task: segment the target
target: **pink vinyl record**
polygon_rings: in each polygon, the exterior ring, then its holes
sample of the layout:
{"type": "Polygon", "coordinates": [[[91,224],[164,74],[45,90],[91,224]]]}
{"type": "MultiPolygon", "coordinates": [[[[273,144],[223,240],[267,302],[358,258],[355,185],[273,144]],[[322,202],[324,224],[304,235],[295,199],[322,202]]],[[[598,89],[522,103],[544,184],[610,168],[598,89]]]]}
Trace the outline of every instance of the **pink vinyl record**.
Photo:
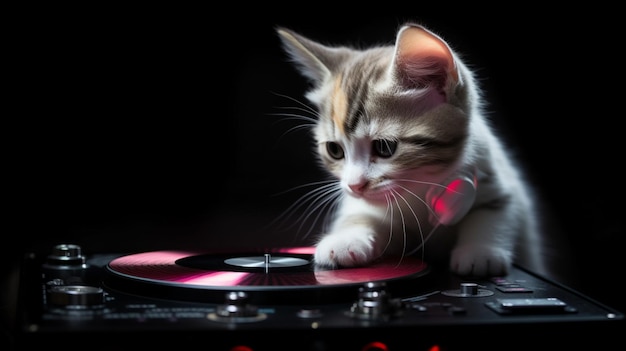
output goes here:
{"type": "Polygon", "coordinates": [[[327,269],[316,268],[312,262],[313,247],[294,247],[274,249],[258,252],[235,254],[224,253],[214,254],[203,252],[165,250],[133,254],[119,257],[109,262],[108,269],[112,274],[137,281],[165,285],[200,288],[219,288],[236,287],[240,288],[279,289],[357,285],[374,281],[384,281],[414,277],[425,274],[428,267],[424,262],[413,257],[390,257],[376,261],[369,265],[362,267],[327,269]]]}

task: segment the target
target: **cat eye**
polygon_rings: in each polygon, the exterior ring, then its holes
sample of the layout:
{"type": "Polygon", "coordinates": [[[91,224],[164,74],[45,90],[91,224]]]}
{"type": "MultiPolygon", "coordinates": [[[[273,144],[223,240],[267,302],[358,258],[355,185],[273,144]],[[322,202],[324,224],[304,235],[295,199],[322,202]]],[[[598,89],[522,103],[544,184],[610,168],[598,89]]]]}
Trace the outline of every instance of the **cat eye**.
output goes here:
{"type": "Polygon", "coordinates": [[[397,147],[397,141],[381,139],[372,141],[372,151],[374,155],[384,158],[388,158],[392,156],[395,152],[397,147]]]}
{"type": "Polygon", "coordinates": [[[344,158],[344,151],[343,149],[338,143],[334,142],[327,142],[326,145],[326,149],[329,155],[334,159],[338,160],[344,158]]]}

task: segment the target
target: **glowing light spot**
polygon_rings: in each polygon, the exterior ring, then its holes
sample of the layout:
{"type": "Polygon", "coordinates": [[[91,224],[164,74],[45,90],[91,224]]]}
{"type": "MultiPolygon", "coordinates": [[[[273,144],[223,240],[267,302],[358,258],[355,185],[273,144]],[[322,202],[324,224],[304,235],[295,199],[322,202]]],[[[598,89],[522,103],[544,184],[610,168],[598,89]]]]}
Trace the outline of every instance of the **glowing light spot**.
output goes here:
{"type": "Polygon", "coordinates": [[[243,345],[238,345],[231,348],[230,351],[253,351],[253,349],[247,346],[243,345]]]}
{"type": "Polygon", "coordinates": [[[451,211],[452,211],[456,204],[456,201],[462,193],[461,192],[463,189],[463,181],[460,179],[455,179],[448,184],[444,191],[440,196],[436,198],[433,208],[438,215],[442,216],[451,211]]]}
{"type": "Polygon", "coordinates": [[[362,351],[389,351],[389,349],[386,344],[381,342],[375,341],[376,342],[371,342],[365,345],[361,350],[362,351]]]}
{"type": "Polygon", "coordinates": [[[475,199],[475,182],[468,177],[460,177],[450,181],[443,190],[438,188],[429,196],[428,201],[437,218],[438,223],[449,225],[455,224],[465,216],[472,206],[475,199]]]}

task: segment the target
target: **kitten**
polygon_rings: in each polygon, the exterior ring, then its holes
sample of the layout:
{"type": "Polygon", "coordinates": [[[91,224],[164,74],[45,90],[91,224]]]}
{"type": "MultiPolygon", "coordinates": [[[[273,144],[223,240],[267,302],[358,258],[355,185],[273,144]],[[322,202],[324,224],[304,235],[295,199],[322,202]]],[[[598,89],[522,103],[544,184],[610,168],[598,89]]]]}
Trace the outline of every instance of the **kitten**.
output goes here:
{"type": "Polygon", "coordinates": [[[321,44],[285,28],[277,28],[282,45],[300,72],[312,85],[306,96],[316,109],[316,119],[313,131],[320,162],[337,181],[333,195],[337,201],[331,224],[315,244],[314,262],[321,267],[349,267],[365,265],[384,255],[406,255],[421,250],[427,262],[444,259],[451,271],[461,275],[489,276],[506,274],[514,261],[525,262],[528,267],[540,271],[544,269],[538,249],[539,237],[531,193],[518,168],[491,127],[483,112],[484,101],[473,72],[441,37],[421,25],[409,23],[399,27],[394,45],[372,47],[365,49],[321,44]]]}

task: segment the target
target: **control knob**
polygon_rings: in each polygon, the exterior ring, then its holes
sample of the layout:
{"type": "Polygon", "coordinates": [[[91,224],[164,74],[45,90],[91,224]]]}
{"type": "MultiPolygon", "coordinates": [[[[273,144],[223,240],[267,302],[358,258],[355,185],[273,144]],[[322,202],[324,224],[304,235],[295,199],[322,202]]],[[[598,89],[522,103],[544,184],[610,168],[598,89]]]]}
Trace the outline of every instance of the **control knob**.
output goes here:
{"type": "Polygon", "coordinates": [[[250,322],[264,320],[267,316],[264,314],[259,312],[257,307],[248,303],[248,296],[245,292],[237,291],[228,292],[225,297],[225,303],[217,306],[215,312],[208,315],[207,318],[211,320],[222,322],[250,322]]]}
{"type": "Polygon", "coordinates": [[[347,314],[348,316],[359,319],[388,319],[392,317],[396,317],[402,314],[402,303],[400,299],[391,298],[387,292],[385,282],[368,282],[359,289],[359,296],[358,301],[354,302],[347,314]]]}

